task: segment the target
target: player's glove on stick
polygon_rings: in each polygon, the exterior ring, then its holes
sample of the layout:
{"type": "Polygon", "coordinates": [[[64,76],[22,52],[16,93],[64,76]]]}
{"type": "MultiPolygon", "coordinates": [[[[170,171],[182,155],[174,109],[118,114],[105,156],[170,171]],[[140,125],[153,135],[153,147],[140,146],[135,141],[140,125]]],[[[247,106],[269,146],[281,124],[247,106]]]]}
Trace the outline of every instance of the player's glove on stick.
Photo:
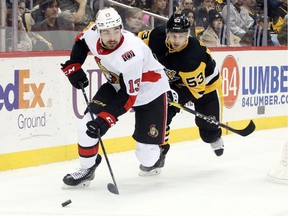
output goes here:
{"type": "Polygon", "coordinates": [[[100,137],[101,137],[107,132],[109,128],[116,124],[117,119],[112,115],[110,113],[104,112],[100,112],[95,120],[89,121],[86,125],[88,130],[86,132],[87,135],[92,138],[99,138],[98,131],[100,131],[100,137]]]}
{"type": "Polygon", "coordinates": [[[89,83],[85,72],[83,70],[80,63],[74,62],[70,60],[67,60],[65,64],[61,64],[62,68],[61,69],[68,78],[73,87],[80,89],[81,88],[79,84],[80,81],[82,83],[84,88],[88,86],[89,83]]]}
{"type": "Polygon", "coordinates": [[[178,101],[179,97],[177,92],[175,90],[171,89],[171,90],[167,92],[168,103],[169,102],[173,102],[178,103],[178,101]]]}

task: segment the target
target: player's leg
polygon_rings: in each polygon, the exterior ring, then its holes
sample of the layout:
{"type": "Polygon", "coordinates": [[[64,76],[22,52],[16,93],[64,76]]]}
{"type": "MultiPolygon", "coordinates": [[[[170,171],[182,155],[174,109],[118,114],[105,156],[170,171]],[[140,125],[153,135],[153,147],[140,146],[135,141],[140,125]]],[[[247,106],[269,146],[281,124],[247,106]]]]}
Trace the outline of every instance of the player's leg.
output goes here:
{"type": "MultiPolygon", "coordinates": [[[[224,145],[223,141],[221,137],[222,135],[222,131],[220,127],[214,124],[209,123],[206,121],[202,119],[196,117],[196,125],[198,126],[201,139],[205,142],[210,144],[214,152],[217,156],[221,156],[224,152],[224,145]]],[[[223,98],[220,89],[216,89],[216,90],[210,93],[205,95],[195,103],[195,110],[205,115],[209,116],[213,116],[217,121],[221,121],[222,116],[223,102],[223,98]]]]}
{"type": "MultiPolygon", "coordinates": [[[[170,85],[171,89],[171,92],[168,92],[168,94],[169,100],[174,102],[179,103],[183,105],[187,103],[187,102],[191,100],[191,95],[190,91],[186,88],[178,88],[178,87],[174,85],[170,85]]],[[[170,148],[169,140],[170,134],[170,123],[171,125],[173,119],[176,115],[176,114],[180,112],[180,109],[174,106],[169,105],[168,107],[167,118],[167,124],[165,134],[165,140],[164,144],[160,145],[161,151],[162,149],[162,154],[166,156],[166,155],[170,148]]],[[[163,168],[165,161],[165,156],[163,162],[163,168]]]]}
{"type": "MultiPolygon", "coordinates": [[[[136,156],[141,165],[140,166],[141,171],[138,175],[142,175],[142,173],[149,175],[154,175],[160,173],[160,167],[163,167],[165,158],[164,151],[159,146],[164,143],[165,132],[167,117],[167,102],[166,93],[146,105],[137,107],[134,108],[135,112],[135,129],[133,137],[137,142],[136,151],[136,156]]],[[[166,154],[168,150],[165,153],[166,154]]]]}
{"type": "MultiPolygon", "coordinates": [[[[67,185],[72,186],[76,186],[80,184],[84,186],[88,186],[90,181],[94,179],[94,173],[96,169],[101,162],[101,155],[98,154],[99,142],[98,138],[95,139],[90,137],[86,134],[87,128],[86,123],[92,120],[90,113],[88,113],[88,108],[87,108],[84,115],[79,124],[78,129],[78,152],[80,164],[81,168],[77,171],[66,175],[63,179],[63,182],[67,185]]],[[[98,113],[102,111],[104,106],[115,98],[116,92],[113,87],[109,84],[103,84],[100,88],[95,95],[89,105],[90,110],[96,118],[98,113]]]]}

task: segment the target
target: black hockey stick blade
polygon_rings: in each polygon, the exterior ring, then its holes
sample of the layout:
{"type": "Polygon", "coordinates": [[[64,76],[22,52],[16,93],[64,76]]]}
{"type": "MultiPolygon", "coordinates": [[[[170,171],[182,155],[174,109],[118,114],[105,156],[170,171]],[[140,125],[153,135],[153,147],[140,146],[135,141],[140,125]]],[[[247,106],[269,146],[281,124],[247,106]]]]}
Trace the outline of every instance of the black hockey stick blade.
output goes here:
{"type": "Polygon", "coordinates": [[[107,185],[107,189],[112,193],[118,195],[119,195],[119,191],[116,185],[112,184],[113,183],[108,183],[107,185]]]}
{"type": "Polygon", "coordinates": [[[250,120],[249,124],[244,128],[242,129],[238,129],[232,128],[227,125],[225,125],[221,123],[219,124],[220,126],[229,130],[239,135],[243,136],[247,136],[251,134],[253,131],[254,133],[254,131],[256,127],[253,121],[254,120],[250,120]]]}
{"type": "Polygon", "coordinates": [[[247,136],[252,133],[255,129],[256,127],[253,121],[251,119],[248,125],[245,128],[241,129],[236,129],[222,123],[214,119],[211,119],[211,117],[207,116],[204,115],[194,110],[193,110],[181,105],[181,104],[173,102],[169,102],[169,104],[173,106],[186,111],[193,114],[199,118],[200,118],[212,124],[218,125],[239,135],[243,136],[247,136]]]}

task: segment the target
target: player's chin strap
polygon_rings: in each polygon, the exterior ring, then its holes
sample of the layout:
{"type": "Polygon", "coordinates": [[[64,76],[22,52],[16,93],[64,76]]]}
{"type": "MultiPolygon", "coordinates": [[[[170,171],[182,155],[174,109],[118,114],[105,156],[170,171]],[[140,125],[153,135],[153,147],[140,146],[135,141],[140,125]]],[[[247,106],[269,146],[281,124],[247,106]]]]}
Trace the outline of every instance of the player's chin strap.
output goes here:
{"type": "Polygon", "coordinates": [[[204,120],[211,124],[214,124],[226,129],[235,133],[242,136],[247,136],[252,133],[255,129],[256,127],[253,121],[251,119],[248,125],[245,128],[241,129],[236,129],[222,123],[218,121],[213,117],[211,116],[207,116],[196,111],[181,105],[181,104],[170,101],[169,100],[169,104],[173,106],[188,112],[194,114],[195,116],[204,120]]]}

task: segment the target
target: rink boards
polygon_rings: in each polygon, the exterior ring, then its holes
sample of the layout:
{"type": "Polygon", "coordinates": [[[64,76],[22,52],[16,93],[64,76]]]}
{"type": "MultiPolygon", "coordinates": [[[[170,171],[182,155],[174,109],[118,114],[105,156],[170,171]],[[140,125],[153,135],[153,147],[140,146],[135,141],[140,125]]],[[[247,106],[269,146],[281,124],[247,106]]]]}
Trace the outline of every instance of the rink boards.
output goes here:
{"type": "MultiPolygon", "coordinates": [[[[70,52],[38,52],[36,53],[0,53],[1,70],[0,75],[0,129],[1,133],[0,146],[0,171],[61,161],[77,158],[77,124],[85,109],[85,102],[81,91],[72,88],[69,82],[60,69],[60,63],[65,62],[70,52]]],[[[239,128],[245,127],[252,118],[258,130],[288,126],[288,93],[288,56],[287,47],[254,49],[247,50],[247,48],[231,48],[224,51],[220,49],[212,49],[212,55],[216,61],[223,78],[222,84],[224,96],[224,106],[222,122],[232,127],[239,128]]],[[[132,110],[120,117],[117,123],[103,138],[107,153],[111,153],[130,150],[134,148],[135,142],[131,137],[134,125],[134,115],[132,110]]],[[[172,124],[171,143],[200,138],[194,122],[194,116],[181,110],[172,124]]],[[[92,56],[88,56],[83,68],[87,73],[91,84],[86,89],[89,98],[97,91],[98,87],[105,81],[92,56]]],[[[223,130],[225,136],[229,131],[223,130]]],[[[194,104],[188,104],[192,109],[194,104]]]]}

